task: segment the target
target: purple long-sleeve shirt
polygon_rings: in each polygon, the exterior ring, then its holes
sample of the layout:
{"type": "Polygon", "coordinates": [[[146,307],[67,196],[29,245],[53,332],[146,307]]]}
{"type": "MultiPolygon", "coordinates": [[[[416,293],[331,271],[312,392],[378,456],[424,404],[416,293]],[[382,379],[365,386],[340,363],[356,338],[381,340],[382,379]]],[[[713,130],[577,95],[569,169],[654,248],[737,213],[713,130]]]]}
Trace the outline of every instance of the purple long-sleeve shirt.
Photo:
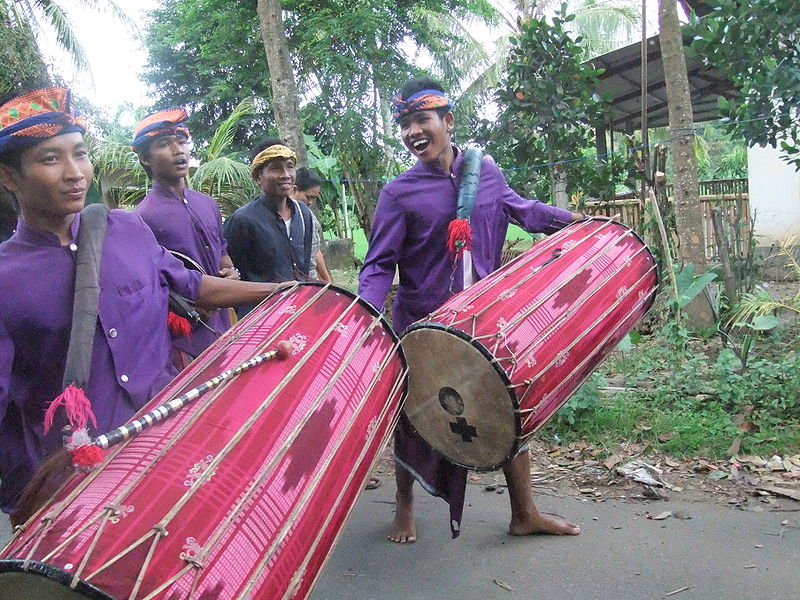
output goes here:
{"type": "MultiPolygon", "coordinates": [[[[140,203],[136,210],[153,232],[159,244],[169,250],[177,251],[191,258],[201,265],[207,274],[216,275],[220,269],[220,259],[227,254],[227,242],[222,233],[222,221],[218,206],[212,198],[195,190],[186,189],[182,196],[169,188],[153,183],[151,190],[140,203]]],[[[222,333],[230,327],[229,310],[216,310],[206,323],[213,331],[199,324],[195,324],[191,335],[173,338],[173,346],[195,358],[219,336],[213,332],[222,333]]]]}
{"type": "MultiPolygon", "coordinates": [[[[435,310],[451,296],[463,288],[463,260],[454,261],[446,246],[449,224],[456,216],[456,206],[464,156],[457,151],[450,176],[436,166],[420,162],[385,186],[381,193],[374,217],[370,244],[360,276],[359,295],[377,307],[382,308],[398,266],[400,281],[393,308],[393,324],[398,333],[435,310]]],[[[483,160],[476,201],[470,218],[472,230],[471,256],[474,274],[479,280],[499,267],[508,224],[512,222],[531,232],[555,232],[570,222],[571,212],[519,196],[508,185],[494,161],[488,157],[483,160]]],[[[401,419],[395,433],[395,457],[430,493],[444,498],[450,506],[450,524],[454,537],[458,535],[465,497],[466,469],[455,465],[425,443],[406,419],[401,419]]]]}
{"type": "MultiPolygon", "coordinates": [[[[55,234],[36,228],[20,219],[15,235],[0,246],[0,428],[0,506],[7,512],[41,460],[63,443],[58,423],[45,437],[42,425],[47,404],[60,394],[71,326],[75,276],[76,239],[80,215],[76,215],[71,228],[73,244],[63,247],[55,234]]],[[[138,214],[117,210],[109,212],[107,233],[101,259],[98,322],[94,340],[90,377],[86,391],[99,424],[93,436],[123,424],[176,375],[170,356],[170,340],[167,326],[168,286],[192,300],[198,296],[201,274],[187,270],[182,263],[163,249],[138,214]]]]}
{"type": "MultiPolygon", "coordinates": [[[[398,266],[400,281],[393,309],[393,323],[398,332],[439,307],[449,297],[463,288],[462,260],[455,265],[446,247],[449,223],[456,217],[456,205],[464,155],[457,151],[451,175],[446,174],[437,166],[420,162],[385,186],[381,192],[374,217],[369,247],[359,279],[359,295],[381,310],[398,266]]],[[[571,212],[533,200],[522,198],[509,187],[494,161],[489,156],[483,161],[476,201],[471,215],[473,268],[479,280],[498,268],[509,223],[516,223],[529,232],[552,233],[564,227],[571,219],[571,212]]]]}

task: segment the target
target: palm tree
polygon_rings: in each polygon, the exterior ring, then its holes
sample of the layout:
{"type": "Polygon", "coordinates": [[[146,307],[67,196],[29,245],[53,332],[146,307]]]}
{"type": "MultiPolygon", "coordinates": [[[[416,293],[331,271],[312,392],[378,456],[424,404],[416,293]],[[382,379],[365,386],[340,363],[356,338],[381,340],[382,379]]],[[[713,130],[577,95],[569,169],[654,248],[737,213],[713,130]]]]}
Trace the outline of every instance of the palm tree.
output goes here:
{"type": "MultiPolygon", "coordinates": [[[[800,315],[800,292],[796,293],[792,298],[776,299],[763,287],[758,287],[755,292],[744,294],[732,311],[728,321],[732,324],[741,322],[750,323],[755,319],[784,311],[791,314],[800,315]]],[[[800,237],[792,236],[779,244],[779,249],[775,254],[776,258],[784,259],[787,271],[787,278],[800,278],[800,253],[796,250],[800,242],[800,237]]]]}
{"type": "MultiPolygon", "coordinates": [[[[244,99],[218,127],[208,145],[200,150],[204,158],[191,177],[190,186],[214,198],[219,204],[223,214],[228,214],[245,203],[257,193],[248,165],[238,159],[230,150],[236,127],[244,117],[255,112],[253,99],[244,99]]],[[[143,116],[144,109],[135,109],[129,103],[119,108],[102,138],[90,138],[91,152],[96,181],[109,183],[114,191],[115,203],[128,206],[136,205],[147,192],[148,182],[147,176],[136,155],[130,147],[132,132],[130,128],[116,125],[127,112],[137,120],[143,116]]]]}
{"type": "MultiPolygon", "coordinates": [[[[569,12],[575,15],[575,19],[571,24],[574,34],[582,38],[581,44],[588,59],[633,42],[641,24],[638,0],[566,0],[569,12]]],[[[482,99],[487,99],[500,82],[509,48],[510,38],[519,31],[518,23],[534,17],[541,17],[553,11],[563,0],[514,0],[514,11],[510,12],[494,2],[508,32],[496,38],[493,52],[474,55],[468,58],[474,66],[464,77],[458,101],[460,107],[473,107],[482,99]]]]}
{"type": "Polygon", "coordinates": [[[86,54],[76,35],[69,17],[67,5],[72,4],[74,8],[82,8],[88,14],[104,11],[109,11],[122,22],[131,27],[133,23],[120,6],[113,0],[71,0],[58,2],[54,0],[0,0],[0,18],[2,25],[9,29],[15,29],[26,33],[34,45],[38,47],[36,40],[41,33],[48,31],[53,32],[58,45],[72,60],[78,69],[88,69],[88,63],[86,54]]]}
{"type": "Polygon", "coordinates": [[[256,109],[253,99],[244,99],[216,130],[205,152],[206,158],[191,176],[191,187],[214,198],[220,206],[222,214],[230,214],[259,192],[251,176],[249,167],[230,152],[236,127],[243,117],[254,113],[256,109]]]}

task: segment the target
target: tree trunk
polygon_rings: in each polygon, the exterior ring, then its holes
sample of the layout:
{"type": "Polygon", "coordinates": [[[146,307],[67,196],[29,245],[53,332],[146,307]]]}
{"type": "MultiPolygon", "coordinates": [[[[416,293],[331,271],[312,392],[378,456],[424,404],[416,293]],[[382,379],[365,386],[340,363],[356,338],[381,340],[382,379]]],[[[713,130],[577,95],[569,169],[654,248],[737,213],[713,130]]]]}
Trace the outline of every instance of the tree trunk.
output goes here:
{"type": "MultiPolygon", "coordinates": [[[[677,0],[660,0],[659,14],[660,42],[665,78],[669,112],[670,142],[674,178],[673,187],[676,227],[679,234],[679,254],[683,264],[693,263],[697,275],[706,271],[706,265],[703,228],[703,216],[699,201],[699,190],[693,133],[694,129],[692,109],[680,25],[677,12],[677,0]]],[[[700,326],[713,325],[713,315],[704,296],[700,295],[686,309],[691,323],[700,326]]]]}
{"type": "Polygon", "coordinates": [[[258,0],[257,9],[263,41],[267,57],[272,90],[273,111],[280,135],[297,154],[299,166],[307,166],[306,150],[302,124],[299,115],[298,96],[282,19],[282,12],[280,0],[258,0]]]}

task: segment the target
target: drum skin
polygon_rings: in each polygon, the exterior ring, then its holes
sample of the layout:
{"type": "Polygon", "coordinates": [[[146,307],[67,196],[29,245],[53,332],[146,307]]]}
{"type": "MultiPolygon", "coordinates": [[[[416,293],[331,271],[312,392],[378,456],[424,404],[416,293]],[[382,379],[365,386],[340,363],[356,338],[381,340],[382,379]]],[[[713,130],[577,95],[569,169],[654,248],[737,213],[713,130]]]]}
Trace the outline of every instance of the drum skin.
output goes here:
{"type": "Polygon", "coordinates": [[[286,339],[292,343],[291,357],[258,365],[205,394],[171,417],[110,451],[99,470],[76,476],[12,538],[0,555],[0,598],[24,586],[26,599],[63,598],[191,600],[306,598],[396,421],[405,392],[406,366],[396,337],[375,310],[349,292],[323,284],[301,284],[270,297],[210,347],[141,412],[146,412],[286,339]]]}
{"type": "Polygon", "coordinates": [[[422,438],[454,463],[478,470],[495,470],[517,455],[531,435],[562,406],[650,307],[655,297],[658,281],[654,258],[640,238],[628,227],[608,219],[593,218],[577,222],[538,243],[509,264],[450,298],[440,309],[409,327],[400,339],[409,365],[409,395],[403,410],[422,438]]]}

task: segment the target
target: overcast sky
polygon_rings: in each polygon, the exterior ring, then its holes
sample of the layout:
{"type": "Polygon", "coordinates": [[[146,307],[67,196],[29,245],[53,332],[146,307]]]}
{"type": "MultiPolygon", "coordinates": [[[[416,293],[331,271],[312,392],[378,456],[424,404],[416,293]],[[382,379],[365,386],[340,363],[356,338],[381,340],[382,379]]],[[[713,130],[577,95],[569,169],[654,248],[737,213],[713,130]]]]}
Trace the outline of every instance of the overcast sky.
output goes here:
{"type": "MultiPolygon", "coordinates": [[[[56,66],[68,84],[82,95],[92,100],[99,107],[112,114],[115,108],[126,101],[130,101],[137,105],[149,104],[152,100],[147,98],[145,86],[137,79],[146,62],[146,53],[139,39],[139,32],[128,28],[107,14],[102,13],[86,14],[86,9],[70,11],[71,20],[90,61],[92,76],[78,73],[71,64],[62,61],[56,66]]],[[[141,25],[144,12],[157,6],[158,0],[116,0],[137,25],[141,25]]],[[[50,51],[51,56],[57,53],[50,51]]]]}

